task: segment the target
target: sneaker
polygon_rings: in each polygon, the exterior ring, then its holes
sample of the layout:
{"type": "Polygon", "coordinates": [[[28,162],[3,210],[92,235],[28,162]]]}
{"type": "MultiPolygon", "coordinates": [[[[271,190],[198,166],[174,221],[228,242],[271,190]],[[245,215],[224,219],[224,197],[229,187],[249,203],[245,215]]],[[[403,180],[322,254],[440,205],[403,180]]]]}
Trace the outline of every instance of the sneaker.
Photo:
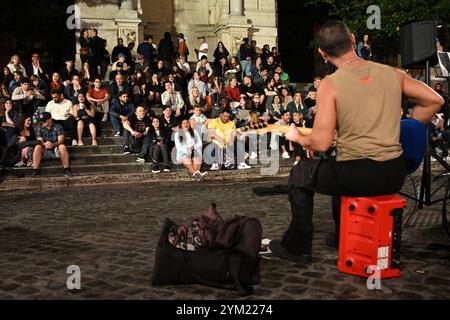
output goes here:
{"type": "Polygon", "coordinates": [[[121,132],[119,131],[117,131],[114,136],[115,137],[120,137],[121,136],[121,132]]]}
{"type": "Polygon", "coordinates": [[[97,140],[92,140],[92,146],[98,146],[97,140]]]}
{"type": "Polygon", "coordinates": [[[249,155],[246,151],[244,155],[244,160],[247,160],[249,157],[249,155]]]}
{"type": "Polygon", "coordinates": [[[192,174],[192,178],[196,180],[196,181],[200,181],[201,177],[202,179],[202,174],[198,171],[196,171],[192,174]]]}
{"type": "Polygon", "coordinates": [[[78,144],[76,140],[74,138],[72,141],[72,146],[78,146],[78,144]]]}
{"type": "Polygon", "coordinates": [[[71,172],[70,168],[65,168],[64,171],[64,176],[67,178],[71,177],[71,172]]]}
{"type": "Polygon", "coordinates": [[[201,182],[208,173],[206,170],[205,172],[201,173],[200,174],[200,178],[196,181],[201,182]]]}
{"type": "Polygon", "coordinates": [[[296,160],[293,165],[294,166],[299,165],[297,164],[301,161],[297,160],[296,160]]]}
{"type": "Polygon", "coordinates": [[[276,240],[272,240],[269,244],[269,247],[273,254],[277,257],[283,260],[287,260],[296,263],[302,264],[306,264],[311,262],[311,255],[295,255],[290,253],[282,246],[280,241],[276,240]]]}
{"type": "Polygon", "coordinates": [[[238,166],[238,170],[242,170],[249,169],[252,167],[248,165],[244,162],[240,163],[238,166]]]}
{"type": "Polygon", "coordinates": [[[250,159],[253,160],[257,159],[257,155],[258,156],[256,152],[252,152],[250,156],[250,159]]]}
{"type": "Polygon", "coordinates": [[[285,159],[289,159],[290,157],[288,153],[288,151],[287,153],[286,151],[282,153],[282,158],[285,159]]]}
{"type": "Polygon", "coordinates": [[[160,173],[161,171],[159,165],[160,164],[154,163],[152,167],[152,173],[160,173]]]}
{"type": "Polygon", "coordinates": [[[40,177],[40,169],[33,169],[32,174],[31,172],[31,177],[40,177]]]}
{"type": "Polygon", "coordinates": [[[125,145],[123,148],[123,153],[124,155],[129,154],[130,154],[130,152],[129,147],[125,145]]]}
{"type": "Polygon", "coordinates": [[[145,159],[140,157],[139,157],[135,160],[140,163],[145,163],[145,159]]]}
{"type": "Polygon", "coordinates": [[[82,140],[79,140],[78,142],[78,146],[84,146],[84,144],[82,140]]]}
{"type": "Polygon", "coordinates": [[[14,167],[24,167],[26,164],[21,160],[15,164],[14,167]]]}
{"type": "Polygon", "coordinates": [[[210,171],[216,171],[220,170],[220,168],[218,164],[217,163],[213,163],[210,169],[210,171]]]}
{"type": "Polygon", "coordinates": [[[162,171],[166,172],[170,172],[170,165],[165,165],[164,168],[164,170],[162,171]]]}
{"type": "Polygon", "coordinates": [[[106,113],[105,113],[101,121],[103,122],[107,122],[108,118],[108,114],[106,113]]]}

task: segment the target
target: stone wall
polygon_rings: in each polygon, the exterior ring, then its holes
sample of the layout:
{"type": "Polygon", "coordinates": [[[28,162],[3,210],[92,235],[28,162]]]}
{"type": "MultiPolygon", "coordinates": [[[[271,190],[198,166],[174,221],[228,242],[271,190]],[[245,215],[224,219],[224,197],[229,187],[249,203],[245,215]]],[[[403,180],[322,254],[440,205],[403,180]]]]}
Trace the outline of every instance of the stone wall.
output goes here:
{"type": "Polygon", "coordinates": [[[75,0],[81,8],[82,27],[94,27],[99,29],[99,35],[108,41],[107,49],[111,52],[112,48],[116,45],[118,36],[123,37],[125,42],[134,41],[138,44],[143,38],[144,34],[152,34],[157,45],[165,32],[169,31],[173,36],[174,41],[178,33],[184,33],[191,54],[189,59],[194,59],[194,49],[197,45],[197,36],[206,36],[210,49],[209,56],[211,60],[217,41],[222,41],[232,54],[236,53],[243,37],[248,36],[257,41],[259,47],[266,43],[272,46],[277,45],[277,37],[275,0],[128,0],[124,1],[116,0],[101,1],[75,0]],[[126,10],[120,10],[121,2],[127,2],[126,10]]]}

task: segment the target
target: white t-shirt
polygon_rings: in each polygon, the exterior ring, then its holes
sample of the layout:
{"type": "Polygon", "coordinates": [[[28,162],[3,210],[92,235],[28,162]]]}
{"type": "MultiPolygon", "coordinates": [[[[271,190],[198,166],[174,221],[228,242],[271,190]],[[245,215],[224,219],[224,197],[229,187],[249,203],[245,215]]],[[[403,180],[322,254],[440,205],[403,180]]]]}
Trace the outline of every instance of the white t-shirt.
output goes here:
{"type": "Polygon", "coordinates": [[[209,54],[205,53],[199,51],[202,50],[208,49],[208,45],[205,41],[205,43],[202,43],[199,48],[198,57],[199,62],[203,56],[209,57],[208,56],[208,55],[209,54]]]}
{"type": "Polygon", "coordinates": [[[190,117],[190,120],[193,120],[197,123],[195,124],[199,124],[203,125],[206,121],[207,119],[205,115],[203,114],[202,114],[199,116],[198,116],[194,114],[190,117]]]}
{"type": "Polygon", "coordinates": [[[66,120],[66,115],[69,113],[73,115],[72,101],[64,99],[61,103],[55,103],[53,100],[49,102],[48,103],[45,109],[45,111],[51,113],[53,119],[56,120],[66,120]]]}

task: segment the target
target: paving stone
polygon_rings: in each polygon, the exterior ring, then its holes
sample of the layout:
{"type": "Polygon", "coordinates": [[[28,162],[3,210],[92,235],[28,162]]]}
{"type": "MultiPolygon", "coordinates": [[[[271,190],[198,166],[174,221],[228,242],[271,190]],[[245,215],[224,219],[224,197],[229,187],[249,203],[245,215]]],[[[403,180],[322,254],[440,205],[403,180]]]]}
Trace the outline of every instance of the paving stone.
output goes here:
{"type": "MultiPolygon", "coordinates": [[[[303,265],[286,262],[268,255],[270,259],[261,259],[261,284],[255,285],[253,293],[247,297],[243,297],[236,291],[197,285],[152,286],[151,281],[155,258],[155,250],[165,218],[169,218],[181,224],[186,224],[203,213],[211,201],[216,201],[219,212],[226,219],[237,213],[256,217],[262,222],[264,238],[278,239],[283,235],[290,220],[290,206],[286,196],[256,197],[251,189],[256,186],[269,186],[286,183],[286,178],[271,178],[264,181],[226,181],[197,184],[184,181],[170,182],[161,185],[149,184],[67,187],[59,189],[23,190],[18,193],[0,192],[0,212],[4,213],[0,226],[0,299],[226,299],[252,300],[259,299],[450,299],[450,285],[448,264],[443,253],[437,253],[425,249],[430,242],[448,243],[448,239],[439,226],[416,228],[410,226],[405,232],[402,244],[402,264],[405,269],[400,278],[382,280],[382,290],[369,291],[365,279],[340,273],[336,269],[337,251],[323,245],[325,234],[333,229],[330,202],[330,197],[318,195],[315,200],[316,211],[314,217],[315,229],[312,264],[303,265]],[[82,290],[68,290],[65,284],[69,275],[65,270],[72,264],[80,265],[82,290]],[[46,199],[51,198],[58,206],[49,207],[46,199]],[[80,199],[89,193],[89,201],[80,203],[80,199]],[[426,274],[417,274],[414,270],[425,270],[426,274]],[[234,198],[230,206],[230,189],[234,198]],[[4,206],[14,200],[15,206],[4,206]],[[136,194],[145,195],[136,200],[136,194]],[[196,202],[191,201],[194,193],[196,202]]],[[[438,205],[422,211],[436,214],[438,205]]]]}

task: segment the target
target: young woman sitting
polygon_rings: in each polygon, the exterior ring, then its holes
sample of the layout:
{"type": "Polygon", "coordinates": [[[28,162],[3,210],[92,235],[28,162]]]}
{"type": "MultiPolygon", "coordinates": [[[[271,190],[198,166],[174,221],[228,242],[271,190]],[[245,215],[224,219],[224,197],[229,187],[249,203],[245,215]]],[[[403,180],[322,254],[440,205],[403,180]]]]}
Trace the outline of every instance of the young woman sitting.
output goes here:
{"type": "Polygon", "coordinates": [[[177,162],[183,164],[187,169],[190,176],[197,181],[202,181],[207,172],[200,173],[200,170],[202,162],[202,141],[200,135],[196,131],[192,129],[188,120],[185,119],[181,121],[180,129],[175,133],[174,138],[177,152],[176,157],[177,162]]]}

